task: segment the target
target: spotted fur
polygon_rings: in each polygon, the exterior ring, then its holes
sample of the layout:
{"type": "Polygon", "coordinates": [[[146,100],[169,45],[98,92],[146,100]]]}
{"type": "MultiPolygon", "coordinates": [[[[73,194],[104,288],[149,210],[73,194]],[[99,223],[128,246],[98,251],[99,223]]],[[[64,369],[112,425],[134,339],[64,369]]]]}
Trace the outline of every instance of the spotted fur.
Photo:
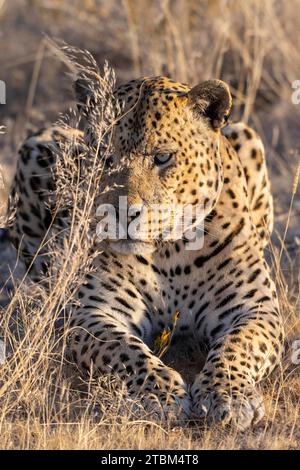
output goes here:
{"type": "MultiPolygon", "coordinates": [[[[115,128],[113,140],[114,150],[112,167],[103,178],[103,187],[109,182],[114,189],[100,194],[99,201],[116,205],[119,195],[127,195],[130,204],[202,204],[205,212],[203,248],[188,252],[185,239],[162,241],[110,241],[95,261],[95,273],[88,275],[78,294],[81,305],[73,314],[71,325],[75,330],[70,339],[70,351],[79,367],[103,373],[117,374],[124,381],[132,394],[141,396],[146,406],[165,415],[206,416],[209,422],[231,422],[242,430],[260,420],[264,413],[262,400],[255,385],[270,373],[280,360],[283,342],[282,322],[275,288],[263,252],[272,229],[272,199],[262,143],[255,131],[242,123],[225,125],[230,111],[231,97],[227,85],[217,80],[209,81],[192,88],[162,77],[133,80],[116,90],[116,99],[125,101],[125,109],[115,128]],[[180,315],[175,334],[205,345],[208,352],[205,365],[189,388],[180,374],[166,365],[153,352],[153,341],[167,325],[172,326],[174,314],[178,309],[180,315]],[[160,167],[155,164],[157,155],[172,154],[170,164],[160,167]]],[[[54,187],[50,167],[55,164],[54,151],[56,130],[50,129],[28,140],[22,148],[13,191],[19,196],[19,204],[12,232],[12,239],[28,263],[49,226],[49,216],[45,207],[43,189],[54,187]]],[[[95,137],[92,127],[88,127],[84,136],[92,141],[95,137]]],[[[85,101],[77,85],[78,100],[85,101]]]]}

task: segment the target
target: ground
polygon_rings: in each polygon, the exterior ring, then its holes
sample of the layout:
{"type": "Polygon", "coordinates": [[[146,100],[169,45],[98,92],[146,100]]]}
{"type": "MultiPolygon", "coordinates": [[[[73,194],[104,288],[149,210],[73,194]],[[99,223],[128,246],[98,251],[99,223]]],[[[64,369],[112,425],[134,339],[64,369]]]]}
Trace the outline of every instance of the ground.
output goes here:
{"type": "MultiPolygon", "coordinates": [[[[262,424],[245,434],[225,428],[207,429],[203,422],[165,426],[129,417],[131,404],[109,383],[83,383],[71,367],[62,366],[56,335],[48,314],[58,302],[58,292],[48,300],[37,286],[35,293],[25,287],[15,295],[15,309],[26,333],[20,346],[11,341],[11,348],[18,352],[11,368],[0,373],[0,448],[165,448],[176,449],[223,448],[300,448],[300,417],[298,413],[300,394],[300,376],[297,364],[292,363],[292,342],[300,339],[300,314],[299,280],[300,252],[300,207],[299,186],[295,180],[300,154],[299,129],[300,106],[292,103],[292,81],[299,79],[299,17],[293,13],[300,8],[299,0],[284,2],[230,1],[225,4],[222,0],[204,1],[149,2],[115,1],[109,3],[99,0],[76,2],[70,0],[56,1],[2,0],[0,4],[0,17],[2,24],[0,51],[0,78],[7,84],[7,105],[0,105],[0,125],[6,126],[5,134],[0,134],[0,160],[4,181],[0,196],[4,208],[17,154],[17,148],[27,131],[49,123],[73,104],[69,70],[51,50],[44,35],[62,39],[75,46],[91,50],[101,66],[107,58],[116,71],[118,83],[143,74],[167,74],[178,80],[194,84],[208,78],[221,78],[230,84],[235,98],[233,119],[242,118],[256,128],[264,140],[274,199],[275,213],[275,228],[268,255],[277,283],[287,331],[287,349],[283,364],[262,387],[268,413],[262,424]]],[[[16,255],[5,240],[0,242],[2,293],[1,332],[7,335],[8,300],[13,281],[5,282],[16,263],[16,255]]],[[[22,267],[18,266],[14,277],[22,277],[22,267]]],[[[169,361],[174,354],[169,350],[169,361]]]]}

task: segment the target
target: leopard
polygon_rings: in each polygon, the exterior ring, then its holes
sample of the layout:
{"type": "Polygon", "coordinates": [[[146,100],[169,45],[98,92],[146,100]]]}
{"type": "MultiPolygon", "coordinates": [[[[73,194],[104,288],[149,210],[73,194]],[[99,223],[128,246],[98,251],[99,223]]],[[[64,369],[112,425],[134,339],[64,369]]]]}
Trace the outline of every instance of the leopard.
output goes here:
{"type": "MultiPolygon", "coordinates": [[[[283,321],[275,285],[265,254],[273,226],[273,204],[263,142],[255,130],[243,122],[229,122],[232,105],[232,97],[229,86],[220,79],[207,80],[191,87],[162,76],[136,79],[118,87],[114,94],[117,103],[122,103],[122,112],[115,123],[112,137],[113,149],[108,167],[104,169],[97,202],[114,208],[117,221],[124,223],[125,237],[109,235],[99,242],[101,249],[93,261],[94,271],[87,274],[77,294],[79,304],[72,313],[70,324],[73,330],[68,346],[73,360],[81,371],[91,370],[100,376],[106,374],[118,377],[125,385],[131,396],[138,397],[147,409],[161,419],[203,419],[210,425],[231,425],[243,431],[259,422],[265,414],[264,403],[258,385],[280,364],[284,342],[283,321]],[[176,311],[178,315],[172,338],[183,336],[185,342],[196,341],[206,352],[205,363],[189,383],[155,351],[154,342],[166,328],[172,330],[176,311]],[[153,216],[156,205],[167,207],[201,207],[181,233],[169,230],[166,237],[161,217],[153,216]],[[140,227],[135,237],[129,234],[128,225],[138,222],[140,227]],[[200,244],[195,247],[190,240],[201,231],[200,244]],[[119,208],[120,196],[127,198],[128,208],[119,208]],[[153,215],[150,230],[149,220],[142,215],[153,215]],[[131,206],[139,209],[130,213],[131,206]]],[[[71,140],[76,133],[94,147],[97,131],[89,117],[99,105],[95,87],[91,90],[85,87],[84,76],[75,82],[76,100],[85,111],[86,125],[82,131],[72,131],[67,135],[55,126],[41,131],[27,139],[21,148],[12,192],[19,200],[10,238],[29,268],[35,269],[35,276],[44,274],[44,256],[37,254],[39,243],[44,239],[51,222],[51,212],[46,204],[47,192],[55,187],[53,172],[56,150],[61,140],[71,140]]]]}

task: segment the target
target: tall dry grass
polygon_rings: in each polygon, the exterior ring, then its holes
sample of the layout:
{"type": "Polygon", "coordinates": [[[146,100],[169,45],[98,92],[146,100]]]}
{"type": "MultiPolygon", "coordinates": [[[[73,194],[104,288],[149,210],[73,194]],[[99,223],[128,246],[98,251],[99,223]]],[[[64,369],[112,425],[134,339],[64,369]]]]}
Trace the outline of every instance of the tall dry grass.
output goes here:
{"type": "MultiPolygon", "coordinates": [[[[41,35],[40,30],[92,51],[101,64],[107,57],[115,67],[120,81],[144,74],[154,75],[163,73],[192,84],[211,77],[219,77],[229,81],[235,98],[234,116],[254,123],[269,145],[268,153],[271,160],[274,191],[283,177],[287,183],[284,191],[280,185],[276,208],[281,224],[276,225],[277,233],[267,252],[276,278],[287,333],[287,346],[283,363],[261,387],[266,406],[266,416],[259,426],[245,433],[238,433],[235,429],[207,428],[204,421],[187,423],[154,423],[130,401],[119,385],[106,378],[96,380],[81,376],[65,355],[66,343],[67,313],[73,301],[75,291],[86,271],[91,269],[91,230],[97,185],[102,172],[98,157],[103,147],[87,149],[83,141],[72,141],[59,152],[57,178],[59,187],[57,209],[70,207],[70,217],[63,245],[60,236],[45,240],[55,264],[49,275],[47,288],[42,284],[31,285],[26,276],[15,282],[15,292],[8,307],[0,311],[0,335],[5,341],[8,359],[0,368],[0,449],[76,449],[147,448],[166,449],[299,448],[300,430],[299,404],[300,398],[300,379],[298,367],[292,364],[293,341],[299,338],[299,264],[287,243],[299,232],[293,210],[298,208],[298,185],[292,183],[299,159],[299,143],[295,140],[293,128],[297,130],[300,109],[291,104],[291,82],[299,77],[299,1],[218,0],[134,1],[129,0],[106,2],[98,0],[74,1],[1,0],[0,15],[4,21],[4,40],[0,46],[0,57],[5,57],[0,78],[10,83],[8,105],[1,113],[0,118],[6,126],[6,136],[1,135],[2,151],[7,164],[29,125],[37,125],[72,104],[71,94],[64,91],[70,79],[65,77],[65,70],[74,72],[69,61],[61,60],[41,35]],[[28,43],[20,42],[17,51],[11,37],[28,38],[28,43]],[[78,166],[73,155],[74,146],[80,146],[78,158],[83,164],[78,166]],[[17,6],[21,13],[15,14],[17,6]]],[[[108,106],[114,79],[107,68],[103,75],[105,107],[96,118],[101,143],[114,120],[108,106]]],[[[65,125],[78,125],[78,114],[70,113],[65,125]]]]}

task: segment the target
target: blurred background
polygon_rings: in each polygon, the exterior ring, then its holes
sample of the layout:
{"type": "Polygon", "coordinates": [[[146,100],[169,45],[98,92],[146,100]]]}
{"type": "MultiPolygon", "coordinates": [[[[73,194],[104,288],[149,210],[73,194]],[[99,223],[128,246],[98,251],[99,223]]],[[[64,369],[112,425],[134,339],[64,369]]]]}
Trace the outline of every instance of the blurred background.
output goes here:
{"type": "Polygon", "coordinates": [[[275,240],[283,237],[288,218],[287,244],[293,255],[299,253],[300,221],[299,191],[293,183],[299,162],[300,146],[300,106],[292,103],[292,83],[300,77],[300,0],[80,0],[0,0],[0,79],[5,81],[7,89],[7,105],[0,105],[0,124],[5,126],[5,134],[0,135],[0,157],[5,181],[1,196],[4,202],[13,172],[18,148],[27,131],[56,120],[60,113],[74,105],[71,81],[65,66],[51,50],[46,38],[60,39],[71,45],[90,51],[101,66],[106,59],[115,69],[118,83],[143,75],[163,74],[192,85],[209,78],[221,78],[229,83],[234,97],[233,120],[242,119],[254,126],[262,136],[265,143],[275,199],[276,225],[275,240]],[[291,211],[289,211],[292,196],[294,198],[291,211]]]}

